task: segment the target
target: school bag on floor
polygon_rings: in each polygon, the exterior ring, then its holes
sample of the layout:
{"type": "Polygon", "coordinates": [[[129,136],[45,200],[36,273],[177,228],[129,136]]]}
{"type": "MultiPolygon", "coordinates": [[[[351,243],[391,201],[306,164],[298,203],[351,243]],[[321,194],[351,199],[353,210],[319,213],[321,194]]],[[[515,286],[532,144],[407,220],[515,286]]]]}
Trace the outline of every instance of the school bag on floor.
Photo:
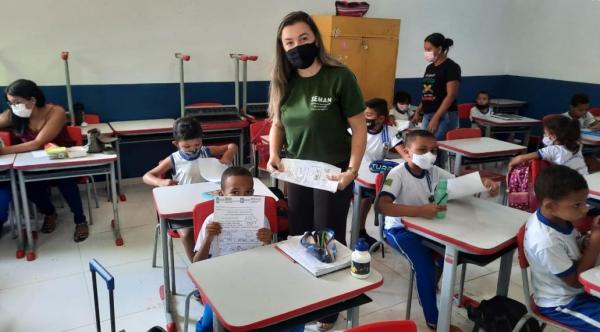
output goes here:
{"type": "Polygon", "coordinates": [[[529,212],[533,212],[537,209],[538,205],[537,201],[535,197],[534,188],[535,179],[541,170],[550,165],[548,162],[541,160],[534,159],[534,160],[517,165],[510,170],[507,175],[507,190],[508,206],[514,208],[529,212]]]}
{"type": "Polygon", "coordinates": [[[488,300],[483,300],[478,307],[467,306],[468,318],[475,323],[472,331],[478,331],[481,329],[487,332],[503,332],[512,331],[515,327],[522,319],[526,319],[526,323],[519,330],[519,332],[540,332],[542,331],[537,320],[533,317],[524,317],[527,313],[527,309],[525,305],[513,299],[503,296],[498,295],[488,300]]]}

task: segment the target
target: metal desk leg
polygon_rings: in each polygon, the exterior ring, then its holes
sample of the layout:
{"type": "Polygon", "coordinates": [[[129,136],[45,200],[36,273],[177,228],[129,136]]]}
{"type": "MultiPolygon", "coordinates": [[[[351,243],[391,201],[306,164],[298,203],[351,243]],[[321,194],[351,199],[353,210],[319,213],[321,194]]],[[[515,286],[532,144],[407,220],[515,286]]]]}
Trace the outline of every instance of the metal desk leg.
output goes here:
{"type": "Polygon", "coordinates": [[[111,162],[110,167],[110,177],[111,193],[112,191],[111,197],[113,212],[113,218],[111,225],[115,239],[115,244],[118,246],[122,246],[124,243],[120,231],[120,222],[118,208],[117,188],[115,176],[115,166],[114,162],[111,162]]]}
{"type": "Polygon", "coordinates": [[[358,239],[360,228],[360,202],[362,191],[362,187],[355,179],[354,184],[354,192],[353,203],[352,216],[351,231],[350,248],[353,249],[358,239]]]}
{"type": "Polygon", "coordinates": [[[163,273],[164,281],[162,286],[162,290],[161,294],[163,298],[165,310],[165,314],[167,327],[167,331],[171,332],[176,330],[176,328],[171,310],[171,292],[170,287],[169,264],[169,260],[167,238],[167,226],[166,219],[160,217],[161,238],[161,242],[163,254],[163,273]]]}
{"type": "Polygon", "coordinates": [[[460,177],[461,169],[462,159],[462,155],[459,153],[455,153],[455,159],[454,164],[455,162],[454,169],[454,175],[458,177],[459,175],[460,177]]]}
{"type": "Polygon", "coordinates": [[[526,131],[528,132],[524,133],[523,143],[522,145],[527,148],[528,148],[529,144],[530,135],[530,131],[526,131]]]}
{"type": "Polygon", "coordinates": [[[437,331],[448,332],[451,320],[452,306],[457,264],[456,257],[457,259],[457,249],[452,245],[447,244],[445,251],[441,293],[439,308],[439,314],[437,326],[437,331]]]}
{"type": "Polygon", "coordinates": [[[245,143],[244,136],[244,130],[242,129],[240,129],[240,133],[239,140],[240,145],[238,153],[239,157],[239,166],[244,166],[244,161],[245,163],[244,156],[244,147],[245,143]]]}
{"type": "Polygon", "coordinates": [[[359,307],[354,307],[347,310],[347,328],[351,328],[357,326],[359,323],[359,307]]]}
{"type": "Polygon", "coordinates": [[[506,253],[501,257],[500,267],[497,285],[497,295],[507,296],[509,288],[510,282],[510,277],[511,273],[514,250],[506,253]]]}
{"type": "Polygon", "coordinates": [[[489,125],[485,127],[485,136],[487,137],[491,137],[491,125],[490,127],[489,125]]]}
{"type": "Polygon", "coordinates": [[[35,241],[33,237],[31,226],[30,213],[29,209],[26,189],[23,171],[19,170],[18,173],[18,179],[22,205],[23,209],[23,217],[25,221],[28,247],[26,257],[27,261],[32,261],[36,259],[36,246],[35,241]]]}
{"type": "Polygon", "coordinates": [[[225,329],[223,325],[222,325],[213,309],[213,331],[216,332],[225,332],[225,329]]]}
{"type": "Polygon", "coordinates": [[[22,220],[20,208],[20,203],[19,192],[17,189],[17,181],[14,168],[9,170],[10,177],[12,198],[13,204],[14,214],[14,218],[16,225],[17,231],[18,245],[16,254],[16,258],[19,259],[25,257],[25,244],[22,231],[22,220]]]}
{"type": "Polygon", "coordinates": [[[126,197],[124,194],[122,190],[122,177],[121,160],[120,155],[121,157],[120,148],[120,137],[117,136],[117,139],[115,143],[115,148],[117,156],[117,172],[118,184],[117,191],[119,195],[119,199],[122,201],[126,201],[126,197]]]}

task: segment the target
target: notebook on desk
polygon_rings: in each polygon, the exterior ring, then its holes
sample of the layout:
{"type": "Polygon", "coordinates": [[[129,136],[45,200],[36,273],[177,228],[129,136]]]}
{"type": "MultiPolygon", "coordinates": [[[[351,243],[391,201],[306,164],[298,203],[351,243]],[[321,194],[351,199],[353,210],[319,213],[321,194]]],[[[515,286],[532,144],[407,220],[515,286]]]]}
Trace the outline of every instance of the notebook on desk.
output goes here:
{"type": "Polygon", "coordinates": [[[336,241],[337,256],[335,261],[332,263],[324,263],[308,253],[306,248],[299,243],[302,236],[296,236],[294,237],[289,237],[288,240],[276,244],[276,248],[300,265],[310,273],[316,277],[317,277],[343,269],[350,266],[352,251],[347,247],[336,241]]]}
{"type": "Polygon", "coordinates": [[[523,118],[524,117],[514,114],[506,114],[500,113],[502,114],[493,114],[492,117],[493,117],[505,120],[522,120],[523,118]]]}

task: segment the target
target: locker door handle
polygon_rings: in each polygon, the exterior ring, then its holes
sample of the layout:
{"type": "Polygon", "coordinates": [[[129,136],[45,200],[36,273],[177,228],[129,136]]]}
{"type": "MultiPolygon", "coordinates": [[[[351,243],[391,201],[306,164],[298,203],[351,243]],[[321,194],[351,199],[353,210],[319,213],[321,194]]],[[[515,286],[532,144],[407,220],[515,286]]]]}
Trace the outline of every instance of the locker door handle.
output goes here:
{"type": "Polygon", "coordinates": [[[369,47],[367,41],[364,39],[362,39],[361,45],[364,50],[368,50],[369,47]]]}

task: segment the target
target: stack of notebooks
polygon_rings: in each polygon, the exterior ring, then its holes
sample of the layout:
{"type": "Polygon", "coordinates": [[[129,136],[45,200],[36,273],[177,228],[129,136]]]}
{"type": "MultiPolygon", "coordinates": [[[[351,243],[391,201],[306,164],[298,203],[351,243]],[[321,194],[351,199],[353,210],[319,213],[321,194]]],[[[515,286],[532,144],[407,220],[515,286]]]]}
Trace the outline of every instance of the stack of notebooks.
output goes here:
{"type": "Polygon", "coordinates": [[[307,249],[300,244],[301,235],[294,237],[289,237],[288,240],[276,244],[276,248],[300,265],[305,269],[316,277],[340,270],[350,266],[352,251],[347,247],[336,241],[337,254],[335,262],[329,263],[324,263],[320,261],[315,257],[308,253],[307,249]]]}

